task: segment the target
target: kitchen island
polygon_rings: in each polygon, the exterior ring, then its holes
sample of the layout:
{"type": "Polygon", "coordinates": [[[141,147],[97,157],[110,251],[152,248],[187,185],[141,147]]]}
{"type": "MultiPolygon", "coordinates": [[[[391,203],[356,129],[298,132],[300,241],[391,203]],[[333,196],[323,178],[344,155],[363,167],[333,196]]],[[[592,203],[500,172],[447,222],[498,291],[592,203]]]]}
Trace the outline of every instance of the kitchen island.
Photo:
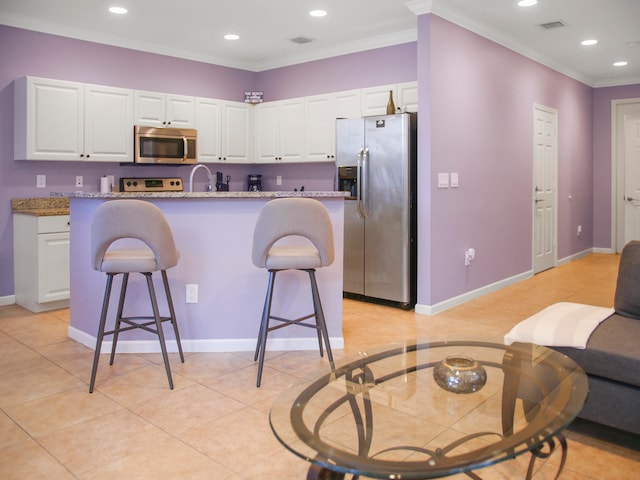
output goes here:
{"type": "MultiPolygon", "coordinates": [[[[94,211],[101,202],[123,198],[136,198],[151,201],[162,210],[171,226],[180,255],[179,265],[167,271],[183,347],[188,352],[253,351],[255,347],[268,279],[267,271],[253,266],[251,252],[254,226],[259,212],[266,202],[275,198],[295,196],[317,198],[328,210],[333,226],[336,259],[332,265],[318,270],[317,277],[332,348],[343,349],[342,320],[343,233],[344,192],[308,192],[115,193],[78,193],[56,194],[70,197],[71,247],[70,275],[71,289],[69,336],[94,349],[98,322],[107,276],[92,269],[90,258],[90,226],[94,211]],[[196,284],[198,291],[197,303],[186,303],[186,285],[196,284]]],[[[307,275],[303,272],[287,271],[279,275],[272,310],[275,315],[293,318],[313,312],[307,275]]],[[[269,334],[268,350],[317,350],[317,336],[313,330],[291,326],[269,334]]],[[[135,330],[123,333],[118,342],[118,351],[139,353],[160,351],[156,336],[143,331],[135,330]]],[[[145,314],[151,311],[143,275],[131,275],[125,308],[127,314],[145,314]]],[[[113,324],[118,295],[113,293],[107,328],[113,324]]],[[[176,344],[170,329],[165,329],[169,351],[177,351],[176,344]]],[[[159,297],[161,313],[166,312],[166,304],[159,297]]],[[[159,274],[156,279],[156,290],[162,289],[159,274]]],[[[114,288],[119,290],[120,280],[118,276],[114,288]]],[[[103,347],[110,348],[109,337],[103,347]]]]}

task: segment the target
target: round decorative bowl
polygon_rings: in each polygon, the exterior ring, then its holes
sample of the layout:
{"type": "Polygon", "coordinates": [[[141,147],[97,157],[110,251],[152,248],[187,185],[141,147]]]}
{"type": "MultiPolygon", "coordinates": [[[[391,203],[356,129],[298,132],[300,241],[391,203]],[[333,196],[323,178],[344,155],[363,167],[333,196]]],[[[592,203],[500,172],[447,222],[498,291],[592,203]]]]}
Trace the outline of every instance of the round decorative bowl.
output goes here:
{"type": "Polygon", "coordinates": [[[434,367],[433,374],[434,379],[438,386],[447,391],[455,393],[472,393],[481,389],[486,383],[487,377],[485,368],[472,358],[464,356],[448,356],[434,367]]]}

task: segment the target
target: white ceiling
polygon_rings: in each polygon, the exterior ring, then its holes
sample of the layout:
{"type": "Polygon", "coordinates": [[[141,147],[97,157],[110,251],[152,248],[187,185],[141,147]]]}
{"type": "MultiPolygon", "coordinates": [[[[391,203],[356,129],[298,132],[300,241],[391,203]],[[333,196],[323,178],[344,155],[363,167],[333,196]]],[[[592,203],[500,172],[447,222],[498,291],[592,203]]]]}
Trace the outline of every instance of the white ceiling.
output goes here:
{"type": "Polygon", "coordinates": [[[254,71],[258,71],[342,54],[417,40],[417,13],[432,12],[592,86],[616,85],[640,83],[640,0],[540,0],[536,6],[525,8],[516,6],[516,0],[179,0],[0,0],[0,23],[33,30],[254,71]],[[130,11],[127,15],[119,16],[109,13],[106,8],[113,5],[125,6],[130,11]],[[545,31],[538,24],[561,20],[566,26],[545,31]],[[325,18],[312,18],[307,13],[313,9],[323,9],[329,11],[325,18]],[[581,46],[580,41],[588,37],[598,38],[599,43],[592,47],[581,46]],[[225,33],[237,33],[242,38],[232,42],[222,39],[225,33]],[[311,43],[297,44],[289,40],[300,36],[312,39],[311,43]],[[613,62],[622,59],[629,61],[628,67],[614,68],[613,62]]]}

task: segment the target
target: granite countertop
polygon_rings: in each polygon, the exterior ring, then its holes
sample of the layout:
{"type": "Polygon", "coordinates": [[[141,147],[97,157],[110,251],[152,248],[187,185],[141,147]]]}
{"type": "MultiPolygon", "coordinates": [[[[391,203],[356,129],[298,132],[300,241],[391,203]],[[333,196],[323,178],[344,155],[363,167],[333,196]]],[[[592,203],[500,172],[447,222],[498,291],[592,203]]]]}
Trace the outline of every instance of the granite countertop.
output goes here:
{"type": "Polygon", "coordinates": [[[158,199],[162,198],[173,199],[215,199],[219,198],[223,199],[238,198],[269,198],[292,197],[325,198],[344,198],[349,196],[349,192],[337,191],[305,191],[301,192],[285,191],[263,191],[259,192],[114,192],[110,193],[92,192],[58,192],[50,194],[55,197],[72,198],[114,199],[121,198],[145,198],[158,199]]]}
{"type": "Polygon", "coordinates": [[[36,198],[11,199],[12,212],[15,213],[39,216],[69,215],[69,198],[59,197],[40,197],[36,198]]]}

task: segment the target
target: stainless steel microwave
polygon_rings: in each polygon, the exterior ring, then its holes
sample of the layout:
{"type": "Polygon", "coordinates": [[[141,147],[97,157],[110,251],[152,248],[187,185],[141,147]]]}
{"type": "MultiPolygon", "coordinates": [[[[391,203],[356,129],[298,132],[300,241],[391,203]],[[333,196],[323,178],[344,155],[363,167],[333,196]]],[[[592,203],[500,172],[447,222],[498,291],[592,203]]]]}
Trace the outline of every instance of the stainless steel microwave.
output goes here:
{"type": "Polygon", "coordinates": [[[143,126],[134,126],[134,133],[135,142],[134,149],[134,162],[145,164],[193,164],[197,163],[197,129],[161,128],[143,126]]]}

